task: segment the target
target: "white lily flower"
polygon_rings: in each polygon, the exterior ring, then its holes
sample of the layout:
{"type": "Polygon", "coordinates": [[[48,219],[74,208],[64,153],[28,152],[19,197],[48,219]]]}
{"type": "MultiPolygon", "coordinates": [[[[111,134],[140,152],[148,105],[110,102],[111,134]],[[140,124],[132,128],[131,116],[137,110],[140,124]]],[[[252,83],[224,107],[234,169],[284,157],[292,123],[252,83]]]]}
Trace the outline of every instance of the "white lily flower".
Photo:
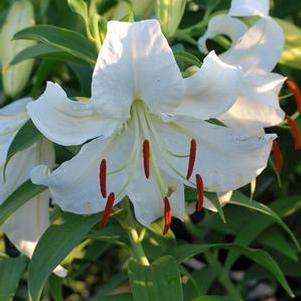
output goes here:
{"type": "MultiPolygon", "coordinates": [[[[16,154],[8,164],[6,172],[6,181],[4,181],[3,174],[3,169],[9,147],[18,131],[29,119],[26,109],[26,105],[33,100],[29,98],[25,98],[14,102],[0,109],[0,205],[22,184],[29,179],[29,175],[33,167],[39,164],[47,164],[53,167],[54,159],[54,150],[52,144],[45,140],[36,144],[25,150],[16,154]]],[[[39,239],[49,225],[49,190],[41,193],[16,210],[3,225],[2,228],[9,239],[21,253],[31,257],[39,239]]],[[[60,266],[53,272],[62,277],[66,276],[66,270],[60,266]]]]}
{"type": "Polygon", "coordinates": [[[269,0],[232,0],[229,14],[232,16],[249,16],[258,15],[264,17],[270,16],[269,15],[269,0]]]}
{"type": "Polygon", "coordinates": [[[80,144],[93,139],[85,144],[77,155],[52,172],[44,165],[33,169],[31,176],[33,182],[48,186],[58,205],[64,210],[79,214],[91,214],[105,210],[102,222],[103,226],[112,207],[127,195],[133,203],[136,217],[141,224],[148,225],[159,217],[165,216],[165,232],[169,229],[171,214],[182,219],[185,211],[184,198],[184,185],[196,187],[198,192],[198,206],[200,210],[204,202],[203,191],[223,192],[240,187],[248,183],[264,169],[269,155],[274,135],[251,136],[237,133],[225,127],[211,124],[203,120],[219,116],[231,106],[237,97],[237,84],[240,73],[238,69],[221,62],[215,54],[211,53],[204,61],[202,68],[191,78],[183,79],[167,41],[161,31],[159,23],[155,19],[133,23],[127,23],[112,21],[108,23],[108,31],[97,61],[92,80],[92,97],[90,101],[83,103],[70,100],[58,84],[48,83],[44,94],[36,101],[27,106],[29,114],[37,128],[49,139],[59,144],[66,145],[80,144]],[[194,85],[196,77],[202,81],[199,85],[194,85]]]}
{"type": "MultiPolygon", "coordinates": [[[[277,64],[283,50],[284,44],[284,36],[282,28],[269,16],[259,19],[249,30],[243,22],[228,15],[219,15],[212,18],[208,25],[206,33],[198,41],[199,47],[202,52],[207,53],[206,41],[219,35],[227,35],[232,41],[232,47],[227,51],[220,55],[220,59],[224,62],[241,68],[243,74],[239,90],[239,96],[233,107],[219,118],[230,127],[243,129],[251,132],[262,131],[262,128],[276,125],[282,122],[285,116],[279,104],[279,92],[286,78],[278,74],[271,72],[277,64]]],[[[265,16],[268,11],[268,1],[232,1],[232,5],[230,14],[238,16],[253,15],[257,14],[265,16]]]]}

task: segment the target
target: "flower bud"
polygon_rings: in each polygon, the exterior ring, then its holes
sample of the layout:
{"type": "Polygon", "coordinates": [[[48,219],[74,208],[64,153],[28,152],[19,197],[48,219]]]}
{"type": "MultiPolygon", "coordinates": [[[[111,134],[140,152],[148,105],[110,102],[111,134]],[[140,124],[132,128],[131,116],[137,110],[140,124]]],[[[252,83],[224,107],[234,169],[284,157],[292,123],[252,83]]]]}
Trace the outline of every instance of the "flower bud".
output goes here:
{"type": "Polygon", "coordinates": [[[173,37],[176,31],[177,30],[182,18],[185,10],[186,0],[156,0],[156,16],[159,21],[160,21],[163,33],[165,34],[167,38],[169,38],[173,37]]]}
{"type": "Polygon", "coordinates": [[[153,0],[132,0],[131,3],[132,3],[132,7],[125,1],[120,1],[116,7],[116,8],[113,15],[113,19],[117,20],[121,20],[131,12],[131,7],[135,17],[135,19],[141,19],[145,18],[149,16],[152,10],[153,6],[153,0]]]}
{"type": "Polygon", "coordinates": [[[33,60],[27,60],[12,66],[9,65],[13,58],[21,51],[35,44],[33,41],[23,40],[12,41],[14,35],[19,31],[27,27],[33,26],[35,24],[34,15],[34,9],[32,3],[28,0],[20,0],[18,1],[14,1],[10,8],[0,36],[0,45],[1,49],[0,56],[3,86],[4,93],[8,96],[14,97],[21,93],[28,81],[34,62],[33,60]]]}

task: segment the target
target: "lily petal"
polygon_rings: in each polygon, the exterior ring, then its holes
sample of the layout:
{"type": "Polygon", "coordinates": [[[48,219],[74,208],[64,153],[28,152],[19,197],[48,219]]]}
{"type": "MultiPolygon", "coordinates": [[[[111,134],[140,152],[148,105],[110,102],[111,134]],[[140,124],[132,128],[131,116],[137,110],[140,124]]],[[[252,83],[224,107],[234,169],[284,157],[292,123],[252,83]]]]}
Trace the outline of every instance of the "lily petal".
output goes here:
{"type": "MultiPolygon", "coordinates": [[[[49,225],[49,192],[47,191],[40,194],[25,204],[21,207],[7,220],[3,226],[3,230],[6,234],[9,239],[16,247],[20,252],[26,255],[31,258],[38,241],[49,225]]],[[[63,267],[59,266],[54,271],[58,276],[63,277],[67,276],[67,271],[63,267]]]]}
{"type": "Polygon", "coordinates": [[[39,99],[31,103],[29,103],[27,107],[28,113],[35,125],[49,140],[62,145],[79,145],[90,139],[100,136],[110,136],[121,124],[119,120],[106,118],[99,114],[92,104],[90,102],[84,103],[70,100],[63,89],[58,85],[48,81],[45,92],[41,95],[39,99]]]}
{"type": "Polygon", "coordinates": [[[30,98],[24,98],[17,101],[11,103],[0,109],[0,156],[5,155],[6,157],[6,152],[3,147],[6,145],[5,150],[9,147],[10,142],[14,137],[19,129],[29,118],[26,112],[26,105],[33,100],[30,98]]]}
{"type": "Polygon", "coordinates": [[[231,6],[229,14],[232,16],[249,16],[258,15],[263,17],[267,17],[269,14],[269,0],[232,0],[231,6]]]}
{"type": "Polygon", "coordinates": [[[251,73],[243,77],[240,89],[240,96],[234,105],[225,113],[220,118],[220,120],[230,127],[240,129],[252,132],[256,132],[262,128],[267,127],[274,126],[282,122],[285,116],[284,111],[280,108],[278,95],[282,86],[286,79],[283,76],[273,73],[262,74],[257,72],[258,73],[251,73]]]}
{"type": "MultiPolygon", "coordinates": [[[[134,206],[135,214],[138,221],[143,225],[147,226],[159,218],[163,217],[164,211],[164,202],[154,178],[151,176],[147,180],[142,172],[143,168],[141,165],[141,168],[138,168],[132,181],[128,189],[128,195],[130,199],[134,206]]],[[[176,180],[165,173],[161,175],[163,175],[165,182],[169,184],[174,186],[176,190],[169,198],[170,203],[172,212],[172,216],[174,216],[182,220],[184,216],[185,211],[185,207],[184,186],[176,180]]]]}
{"type": "Polygon", "coordinates": [[[115,192],[116,198],[116,204],[124,197],[125,193],[117,196],[118,193],[126,181],[130,168],[133,166],[130,164],[118,173],[110,174],[109,173],[118,169],[130,158],[134,141],[133,143],[132,131],[128,130],[127,132],[115,138],[109,139],[98,138],[84,145],[79,153],[70,160],[65,162],[51,173],[49,168],[44,165],[39,166],[33,169],[31,173],[31,179],[33,183],[48,186],[49,189],[56,203],[60,206],[62,210],[71,212],[77,214],[93,214],[104,210],[107,200],[103,198],[100,190],[99,175],[100,162],[104,159],[106,159],[108,171],[107,186],[108,193],[115,192]]]}
{"type": "Polygon", "coordinates": [[[215,37],[219,35],[224,35],[228,36],[231,40],[233,45],[239,42],[239,39],[246,33],[248,29],[244,22],[238,19],[232,17],[228,15],[217,15],[209,21],[207,30],[203,36],[198,40],[198,46],[201,52],[205,53],[209,53],[206,43],[207,40],[215,37]]]}
{"type": "Polygon", "coordinates": [[[92,100],[98,107],[103,112],[108,116],[116,116],[124,120],[128,119],[130,115],[130,108],[133,101],[139,99],[147,103],[150,108],[153,112],[167,112],[174,108],[180,102],[183,91],[182,77],[170,47],[160,28],[158,20],[148,20],[146,21],[131,23],[111,21],[108,24],[107,34],[99,55],[94,71],[92,85],[92,100]]]}
{"type": "MultiPolygon", "coordinates": [[[[197,140],[197,152],[192,179],[199,173],[202,177],[204,184],[205,191],[218,192],[225,193],[223,192],[237,189],[251,182],[266,167],[273,141],[277,135],[261,135],[251,136],[246,133],[238,133],[231,129],[222,126],[218,126],[205,122],[189,122],[177,120],[176,123],[157,124],[161,139],[168,148],[170,152],[183,155],[189,154],[190,138],[186,135],[189,134],[197,140]]],[[[186,175],[188,163],[188,158],[182,157],[182,159],[170,155],[169,160],[181,175],[186,175]]],[[[165,172],[174,173],[168,165],[162,161],[161,165],[165,172]]],[[[194,186],[188,181],[185,182],[182,176],[181,181],[190,186],[194,186]]]]}
{"type": "Polygon", "coordinates": [[[276,65],[283,51],[285,38],[282,28],[271,17],[261,19],[254,24],[231,50],[221,55],[221,59],[228,64],[241,66],[244,71],[253,71],[258,69],[268,72],[272,71],[276,65]]]}
{"type": "Polygon", "coordinates": [[[219,116],[233,105],[238,96],[238,89],[240,74],[240,69],[222,62],[214,52],[211,52],[205,59],[201,68],[193,75],[185,80],[186,86],[186,93],[185,98],[179,107],[174,110],[172,114],[179,115],[190,116],[201,120],[205,120],[219,116]]]}

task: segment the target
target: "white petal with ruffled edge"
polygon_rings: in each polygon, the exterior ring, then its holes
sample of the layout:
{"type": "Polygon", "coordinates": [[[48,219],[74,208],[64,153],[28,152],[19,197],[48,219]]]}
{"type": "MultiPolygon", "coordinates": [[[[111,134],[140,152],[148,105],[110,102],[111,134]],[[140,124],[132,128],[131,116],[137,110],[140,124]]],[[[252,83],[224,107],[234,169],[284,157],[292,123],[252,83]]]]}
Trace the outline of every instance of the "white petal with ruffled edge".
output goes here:
{"type": "Polygon", "coordinates": [[[108,137],[118,128],[121,126],[121,121],[116,119],[110,119],[104,116],[97,111],[91,102],[84,102],[73,101],[68,98],[64,90],[58,85],[48,81],[45,92],[41,95],[39,99],[31,103],[29,103],[27,107],[28,113],[35,125],[49,140],[62,145],[79,145],[90,139],[100,136],[108,137]]]}
{"type": "Polygon", "coordinates": [[[171,50],[166,39],[161,31],[158,20],[148,20],[134,23],[130,23],[111,21],[108,24],[108,30],[95,67],[92,84],[92,101],[97,104],[98,108],[108,116],[116,116],[125,120],[129,118],[130,114],[130,107],[134,100],[140,99],[147,103],[150,108],[153,112],[167,112],[173,109],[180,102],[183,91],[183,83],[181,74],[171,50]]]}
{"type": "Polygon", "coordinates": [[[211,52],[205,59],[203,64],[199,71],[185,80],[186,86],[186,94],[184,99],[180,106],[173,111],[173,114],[178,115],[190,116],[199,119],[204,120],[217,117],[230,108],[234,103],[238,96],[238,91],[239,79],[241,74],[239,69],[222,62],[214,52],[211,52]]]}
{"type": "Polygon", "coordinates": [[[220,120],[234,129],[243,130],[251,133],[255,133],[265,127],[274,126],[282,122],[285,116],[284,111],[280,108],[279,101],[279,93],[286,78],[280,75],[273,73],[251,73],[243,77],[240,89],[240,96],[232,108],[221,116],[220,120]]]}
{"type": "Polygon", "coordinates": [[[232,0],[229,14],[232,16],[249,16],[258,15],[263,17],[267,17],[269,14],[269,0],[232,0]]]}
{"type": "Polygon", "coordinates": [[[244,22],[226,15],[219,15],[214,17],[209,21],[207,30],[203,36],[198,40],[198,46],[201,52],[205,53],[209,53],[206,43],[208,39],[211,39],[220,35],[227,35],[231,40],[233,46],[240,41],[238,40],[246,33],[248,29],[244,22]]]}
{"type": "MultiPolygon", "coordinates": [[[[62,209],[62,210],[78,214],[93,214],[104,210],[107,200],[102,197],[100,189],[99,174],[99,168],[102,160],[106,158],[108,171],[107,186],[107,190],[108,194],[112,192],[116,194],[120,191],[126,181],[129,171],[132,167],[132,163],[118,173],[110,174],[110,172],[117,170],[130,158],[134,142],[132,132],[129,130],[122,135],[108,139],[98,138],[84,145],[78,154],[70,160],[65,162],[52,172],[47,166],[43,165],[34,168],[31,173],[31,180],[36,184],[48,186],[49,189],[55,201],[62,209]]],[[[125,192],[118,197],[117,194],[115,203],[117,203],[125,196],[125,192]]]]}
{"type": "Polygon", "coordinates": [[[258,69],[268,72],[272,71],[276,65],[283,51],[285,38],[282,28],[272,18],[268,17],[259,20],[251,27],[235,46],[232,47],[231,51],[226,52],[219,57],[228,64],[241,66],[245,72],[251,72],[258,69]]]}
{"type": "MultiPolygon", "coordinates": [[[[206,191],[219,192],[223,192],[237,189],[249,183],[253,179],[260,174],[262,170],[266,167],[273,141],[277,135],[271,135],[251,136],[246,133],[237,133],[233,130],[222,126],[218,126],[205,122],[186,122],[178,120],[173,124],[157,124],[157,129],[163,142],[171,152],[182,155],[189,154],[191,136],[195,138],[197,143],[197,155],[193,174],[190,180],[194,181],[195,174],[201,174],[206,191]]],[[[188,163],[188,158],[183,157],[182,159],[173,156],[169,156],[169,160],[178,171],[182,175],[186,176],[188,163]]],[[[174,176],[174,173],[163,160],[160,164],[164,170],[174,176]]],[[[194,186],[183,178],[179,178],[179,180],[190,186],[194,186]]]]}

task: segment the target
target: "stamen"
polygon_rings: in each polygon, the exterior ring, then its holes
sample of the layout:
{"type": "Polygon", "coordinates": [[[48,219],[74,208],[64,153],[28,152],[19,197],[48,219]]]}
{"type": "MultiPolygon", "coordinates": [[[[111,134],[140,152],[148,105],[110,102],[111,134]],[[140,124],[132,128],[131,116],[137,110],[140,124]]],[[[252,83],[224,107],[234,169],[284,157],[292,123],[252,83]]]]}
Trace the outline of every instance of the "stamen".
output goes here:
{"type": "Polygon", "coordinates": [[[284,163],[283,156],[280,147],[279,143],[276,139],[275,141],[274,139],[272,149],[274,155],[276,166],[276,170],[280,173],[282,171],[284,163]]]}
{"type": "Polygon", "coordinates": [[[101,162],[99,172],[100,190],[103,197],[104,198],[108,197],[107,196],[107,166],[106,161],[104,158],[101,162]]]}
{"type": "Polygon", "coordinates": [[[143,152],[144,166],[144,170],[146,178],[148,179],[150,174],[150,145],[149,140],[145,139],[143,143],[143,152]]]}
{"type": "Polygon", "coordinates": [[[171,224],[172,215],[171,210],[170,203],[167,197],[165,197],[164,200],[164,218],[165,222],[164,226],[163,235],[166,235],[168,232],[170,228],[171,224]]]}
{"type": "Polygon", "coordinates": [[[100,225],[100,228],[104,228],[107,222],[113,207],[115,199],[115,195],[114,193],[110,193],[110,195],[108,197],[104,213],[103,213],[100,225]]]}
{"type": "Polygon", "coordinates": [[[286,83],[287,87],[291,90],[294,95],[297,107],[299,112],[301,113],[301,92],[299,88],[295,82],[288,80],[286,83]]]}
{"type": "Polygon", "coordinates": [[[196,209],[199,213],[203,208],[204,200],[204,186],[202,178],[198,173],[196,176],[197,195],[197,204],[196,209]]]}
{"type": "Polygon", "coordinates": [[[300,150],[301,148],[301,138],[299,128],[297,123],[294,119],[287,115],[286,117],[287,123],[291,129],[292,134],[294,139],[295,146],[295,150],[300,150]]]}
{"type": "Polygon", "coordinates": [[[195,162],[196,157],[196,153],[197,147],[196,140],[194,139],[191,140],[190,149],[190,153],[188,167],[186,179],[187,179],[188,181],[192,174],[195,162]]]}

